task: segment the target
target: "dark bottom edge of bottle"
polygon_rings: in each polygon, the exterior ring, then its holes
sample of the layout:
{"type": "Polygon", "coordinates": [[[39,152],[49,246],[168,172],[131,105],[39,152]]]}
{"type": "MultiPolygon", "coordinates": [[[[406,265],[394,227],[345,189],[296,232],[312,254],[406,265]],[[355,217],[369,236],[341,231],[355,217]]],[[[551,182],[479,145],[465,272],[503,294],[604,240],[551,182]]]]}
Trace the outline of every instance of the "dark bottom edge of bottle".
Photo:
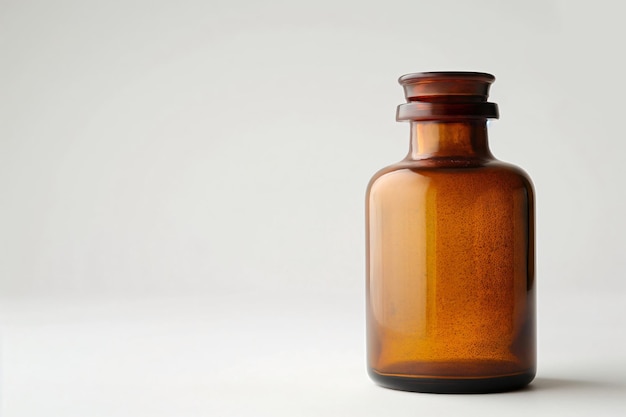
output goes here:
{"type": "Polygon", "coordinates": [[[425,393],[452,394],[480,394],[504,392],[517,390],[525,387],[535,378],[535,371],[504,376],[473,378],[440,378],[406,377],[380,374],[370,368],[368,371],[372,380],[382,387],[398,390],[425,393]]]}

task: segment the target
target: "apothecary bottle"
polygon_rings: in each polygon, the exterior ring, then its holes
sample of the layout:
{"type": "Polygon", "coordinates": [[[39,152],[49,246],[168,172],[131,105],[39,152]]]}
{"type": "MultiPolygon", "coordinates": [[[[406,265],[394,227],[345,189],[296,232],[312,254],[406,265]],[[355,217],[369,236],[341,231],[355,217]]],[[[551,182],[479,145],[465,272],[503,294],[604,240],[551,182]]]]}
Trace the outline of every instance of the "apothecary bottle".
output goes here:
{"type": "Polygon", "coordinates": [[[497,160],[489,151],[486,121],[499,117],[497,105],[487,101],[489,88],[495,78],[490,74],[466,72],[432,72],[405,75],[399,79],[408,101],[398,107],[397,120],[410,122],[410,149],[405,159],[378,172],[368,186],[366,201],[367,257],[367,316],[368,372],[378,385],[401,390],[443,393],[475,393],[513,390],[525,386],[534,378],[536,364],[534,216],[534,194],[531,180],[522,169],[497,160]]]}

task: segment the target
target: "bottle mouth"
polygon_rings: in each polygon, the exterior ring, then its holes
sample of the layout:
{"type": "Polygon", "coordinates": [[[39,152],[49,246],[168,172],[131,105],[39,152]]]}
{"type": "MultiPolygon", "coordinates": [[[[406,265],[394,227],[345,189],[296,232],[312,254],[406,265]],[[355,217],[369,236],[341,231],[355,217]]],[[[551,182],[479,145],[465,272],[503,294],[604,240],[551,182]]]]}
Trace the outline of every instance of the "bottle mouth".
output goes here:
{"type": "Polygon", "coordinates": [[[459,79],[484,81],[492,84],[495,80],[495,76],[491,74],[482,72],[452,71],[436,71],[434,72],[422,72],[405,74],[399,78],[399,82],[402,84],[416,80],[434,79],[436,80],[448,78],[451,79],[459,79]]]}
{"type": "Polygon", "coordinates": [[[499,117],[497,105],[495,103],[487,102],[490,85],[496,80],[492,74],[477,72],[458,72],[446,71],[444,72],[426,72],[407,74],[400,77],[398,81],[403,86],[407,102],[398,106],[397,115],[397,121],[416,120],[483,119],[499,117]]]}

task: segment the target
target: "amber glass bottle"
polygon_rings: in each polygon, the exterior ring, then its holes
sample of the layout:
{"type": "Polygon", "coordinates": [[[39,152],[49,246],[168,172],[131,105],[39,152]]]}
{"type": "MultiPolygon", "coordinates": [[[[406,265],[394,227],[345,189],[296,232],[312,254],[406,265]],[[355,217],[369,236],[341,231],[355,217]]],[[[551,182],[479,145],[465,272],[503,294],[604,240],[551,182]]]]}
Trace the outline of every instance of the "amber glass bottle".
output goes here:
{"type": "Polygon", "coordinates": [[[536,368],[534,238],[534,193],[530,178],[519,168],[496,160],[489,150],[487,138],[487,119],[498,117],[497,104],[487,102],[489,86],[495,79],[491,74],[464,72],[433,72],[406,75],[400,78],[408,102],[398,107],[397,120],[411,122],[411,149],[404,160],[378,172],[370,182],[367,193],[367,303],[368,369],[373,380],[382,386],[402,390],[443,393],[473,393],[507,391],[523,387],[534,378],[536,368]]]}

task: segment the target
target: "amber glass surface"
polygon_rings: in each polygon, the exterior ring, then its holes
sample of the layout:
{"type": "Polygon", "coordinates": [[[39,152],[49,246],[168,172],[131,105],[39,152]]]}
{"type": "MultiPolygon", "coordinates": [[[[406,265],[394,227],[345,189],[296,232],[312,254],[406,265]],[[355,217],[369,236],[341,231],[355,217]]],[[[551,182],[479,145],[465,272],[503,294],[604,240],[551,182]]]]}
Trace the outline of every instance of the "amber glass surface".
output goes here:
{"type": "Polygon", "coordinates": [[[441,116],[441,120],[418,116],[411,120],[411,149],[404,160],[380,171],[371,180],[367,194],[367,315],[369,373],[378,384],[391,388],[421,392],[464,393],[493,392],[511,390],[527,385],[535,374],[534,195],[530,179],[521,169],[496,160],[488,150],[486,118],[474,116],[466,119],[457,115],[452,118],[441,116]]]}

